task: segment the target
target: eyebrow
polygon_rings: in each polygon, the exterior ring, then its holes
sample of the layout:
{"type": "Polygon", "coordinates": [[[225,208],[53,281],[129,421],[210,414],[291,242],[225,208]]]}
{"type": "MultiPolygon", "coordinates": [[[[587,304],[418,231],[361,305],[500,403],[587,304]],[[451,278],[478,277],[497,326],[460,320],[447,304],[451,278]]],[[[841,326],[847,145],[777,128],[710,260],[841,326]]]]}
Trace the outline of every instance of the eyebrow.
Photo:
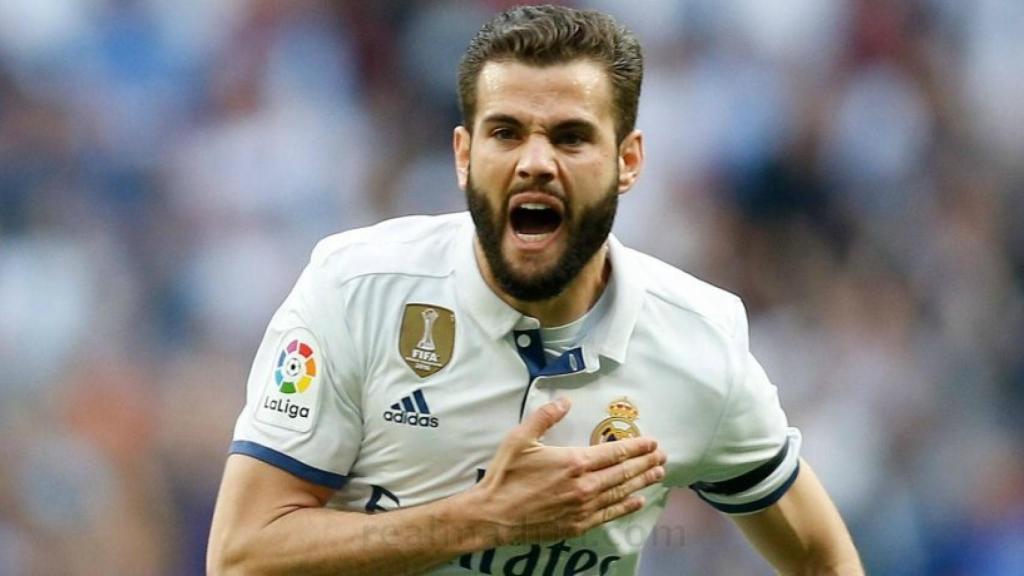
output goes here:
{"type": "MultiPolygon", "coordinates": [[[[551,132],[557,132],[575,130],[590,132],[596,131],[596,126],[593,122],[580,118],[571,118],[559,122],[552,127],[551,132]]],[[[484,117],[481,122],[485,125],[490,124],[503,124],[520,128],[525,125],[519,119],[509,114],[495,113],[484,117]]]]}
{"type": "Polygon", "coordinates": [[[560,132],[577,131],[589,134],[595,132],[597,127],[594,123],[586,120],[574,118],[560,122],[554,126],[551,132],[555,133],[560,132]]]}
{"type": "Polygon", "coordinates": [[[482,119],[482,124],[505,124],[518,127],[522,127],[523,123],[515,117],[507,114],[495,113],[487,116],[482,119]]]}

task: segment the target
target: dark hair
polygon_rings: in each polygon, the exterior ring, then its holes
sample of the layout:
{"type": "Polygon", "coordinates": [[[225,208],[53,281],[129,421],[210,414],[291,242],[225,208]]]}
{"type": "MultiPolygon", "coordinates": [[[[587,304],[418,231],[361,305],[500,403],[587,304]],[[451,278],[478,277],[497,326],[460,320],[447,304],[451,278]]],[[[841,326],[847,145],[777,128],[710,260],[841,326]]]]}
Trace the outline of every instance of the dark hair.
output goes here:
{"type": "Polygon", "coordinates": [[[619,142],[634,129],[643,73],[643,58],[638,40],[631,32],[608,15],[599,12],[549,5],[516,7],[500,13],[483,26],[473,38],[460,63],[458,73],[459,104],[464,124],[471,130],[475,118],[478,77],[485,64],[490,61],[513,60],[537,66],[565,63],[579,59],[590,59],[604,67],[611,81],[616,118],[616,135],[619,142]]]}

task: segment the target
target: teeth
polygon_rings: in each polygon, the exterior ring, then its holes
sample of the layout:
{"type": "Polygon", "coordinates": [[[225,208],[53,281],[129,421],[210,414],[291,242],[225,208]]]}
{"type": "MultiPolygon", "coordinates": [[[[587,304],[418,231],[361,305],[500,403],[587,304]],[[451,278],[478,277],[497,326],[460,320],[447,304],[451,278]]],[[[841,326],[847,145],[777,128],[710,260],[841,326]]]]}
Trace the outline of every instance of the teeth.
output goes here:
{"type": "Polygon", "coordinates": [[[540,203],[524,203],[519,207],[528,210],[547,210],[552,209],[548,206],[540,203]]]}
{"type": "Polygon", "coordinates": [[[533,234],[517,233],[516,232],[516,236],[525,242],[539,242],[543,240],[551,234],[549,233],[533,234]]]}

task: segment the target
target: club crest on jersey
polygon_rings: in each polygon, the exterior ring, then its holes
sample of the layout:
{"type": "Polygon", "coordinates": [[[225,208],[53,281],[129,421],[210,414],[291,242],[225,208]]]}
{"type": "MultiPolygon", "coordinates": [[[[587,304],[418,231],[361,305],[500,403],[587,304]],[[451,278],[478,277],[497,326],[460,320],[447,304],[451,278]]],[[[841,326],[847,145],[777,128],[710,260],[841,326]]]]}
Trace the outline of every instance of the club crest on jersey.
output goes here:
{"type": "Polygon", "coordinates": [[[442,307],[424,304],[406,304],[400,332],[399,349],[401,356],[407,365],[422,379],[430,376],[442,369],[450,362],[454,348],[455,328],[455,316],[452,311],[442,307]]]}
{"type": "Polygon", "coordinates": [[[615,400],[610,403],[607,409],[609,417],[603,420],[596,426],[591,435],[590,444],[595,445],[640,436],[640,432],[635,423],[639,415],[639,411],[627,398],[623,397],[615,400]]]}

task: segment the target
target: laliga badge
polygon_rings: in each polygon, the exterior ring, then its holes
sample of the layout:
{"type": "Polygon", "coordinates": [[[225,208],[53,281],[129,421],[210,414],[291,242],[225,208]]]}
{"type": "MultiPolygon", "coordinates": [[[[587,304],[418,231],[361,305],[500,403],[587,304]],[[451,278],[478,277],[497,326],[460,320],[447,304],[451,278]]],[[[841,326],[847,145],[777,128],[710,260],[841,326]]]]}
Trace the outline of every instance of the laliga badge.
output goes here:
{"type": "Polygon", "coordinates": [[[406,304],[400,330],[399,351],[404,361],[419,377],[425,378],[434,374],[446,366],[451,360],[454,347],[455,331],[455,315],[451,310],[437,306],[422,304],[406,304]]]}
{"type": "Polygon", "coordinates": [[[623,397],[613,401],[609,404],[607,411],[610,417],[603,420],[596,426],[591,435],[590,444],[595,445],[640,436],[640,432],[634,421],[638,418],[639,411],[627,398],[623,397]]]}
{"type": "Polygon", "coordinates": [[[294,329],[286,333],[278,349],[272,377],[266,384],[255,413],[255,418],[263,423],[298,432],[308,432],[312,427],[319,401],[319,382],[322,362],[319,353],[319,347],[311,333],[304,329],[294,329]]]}

